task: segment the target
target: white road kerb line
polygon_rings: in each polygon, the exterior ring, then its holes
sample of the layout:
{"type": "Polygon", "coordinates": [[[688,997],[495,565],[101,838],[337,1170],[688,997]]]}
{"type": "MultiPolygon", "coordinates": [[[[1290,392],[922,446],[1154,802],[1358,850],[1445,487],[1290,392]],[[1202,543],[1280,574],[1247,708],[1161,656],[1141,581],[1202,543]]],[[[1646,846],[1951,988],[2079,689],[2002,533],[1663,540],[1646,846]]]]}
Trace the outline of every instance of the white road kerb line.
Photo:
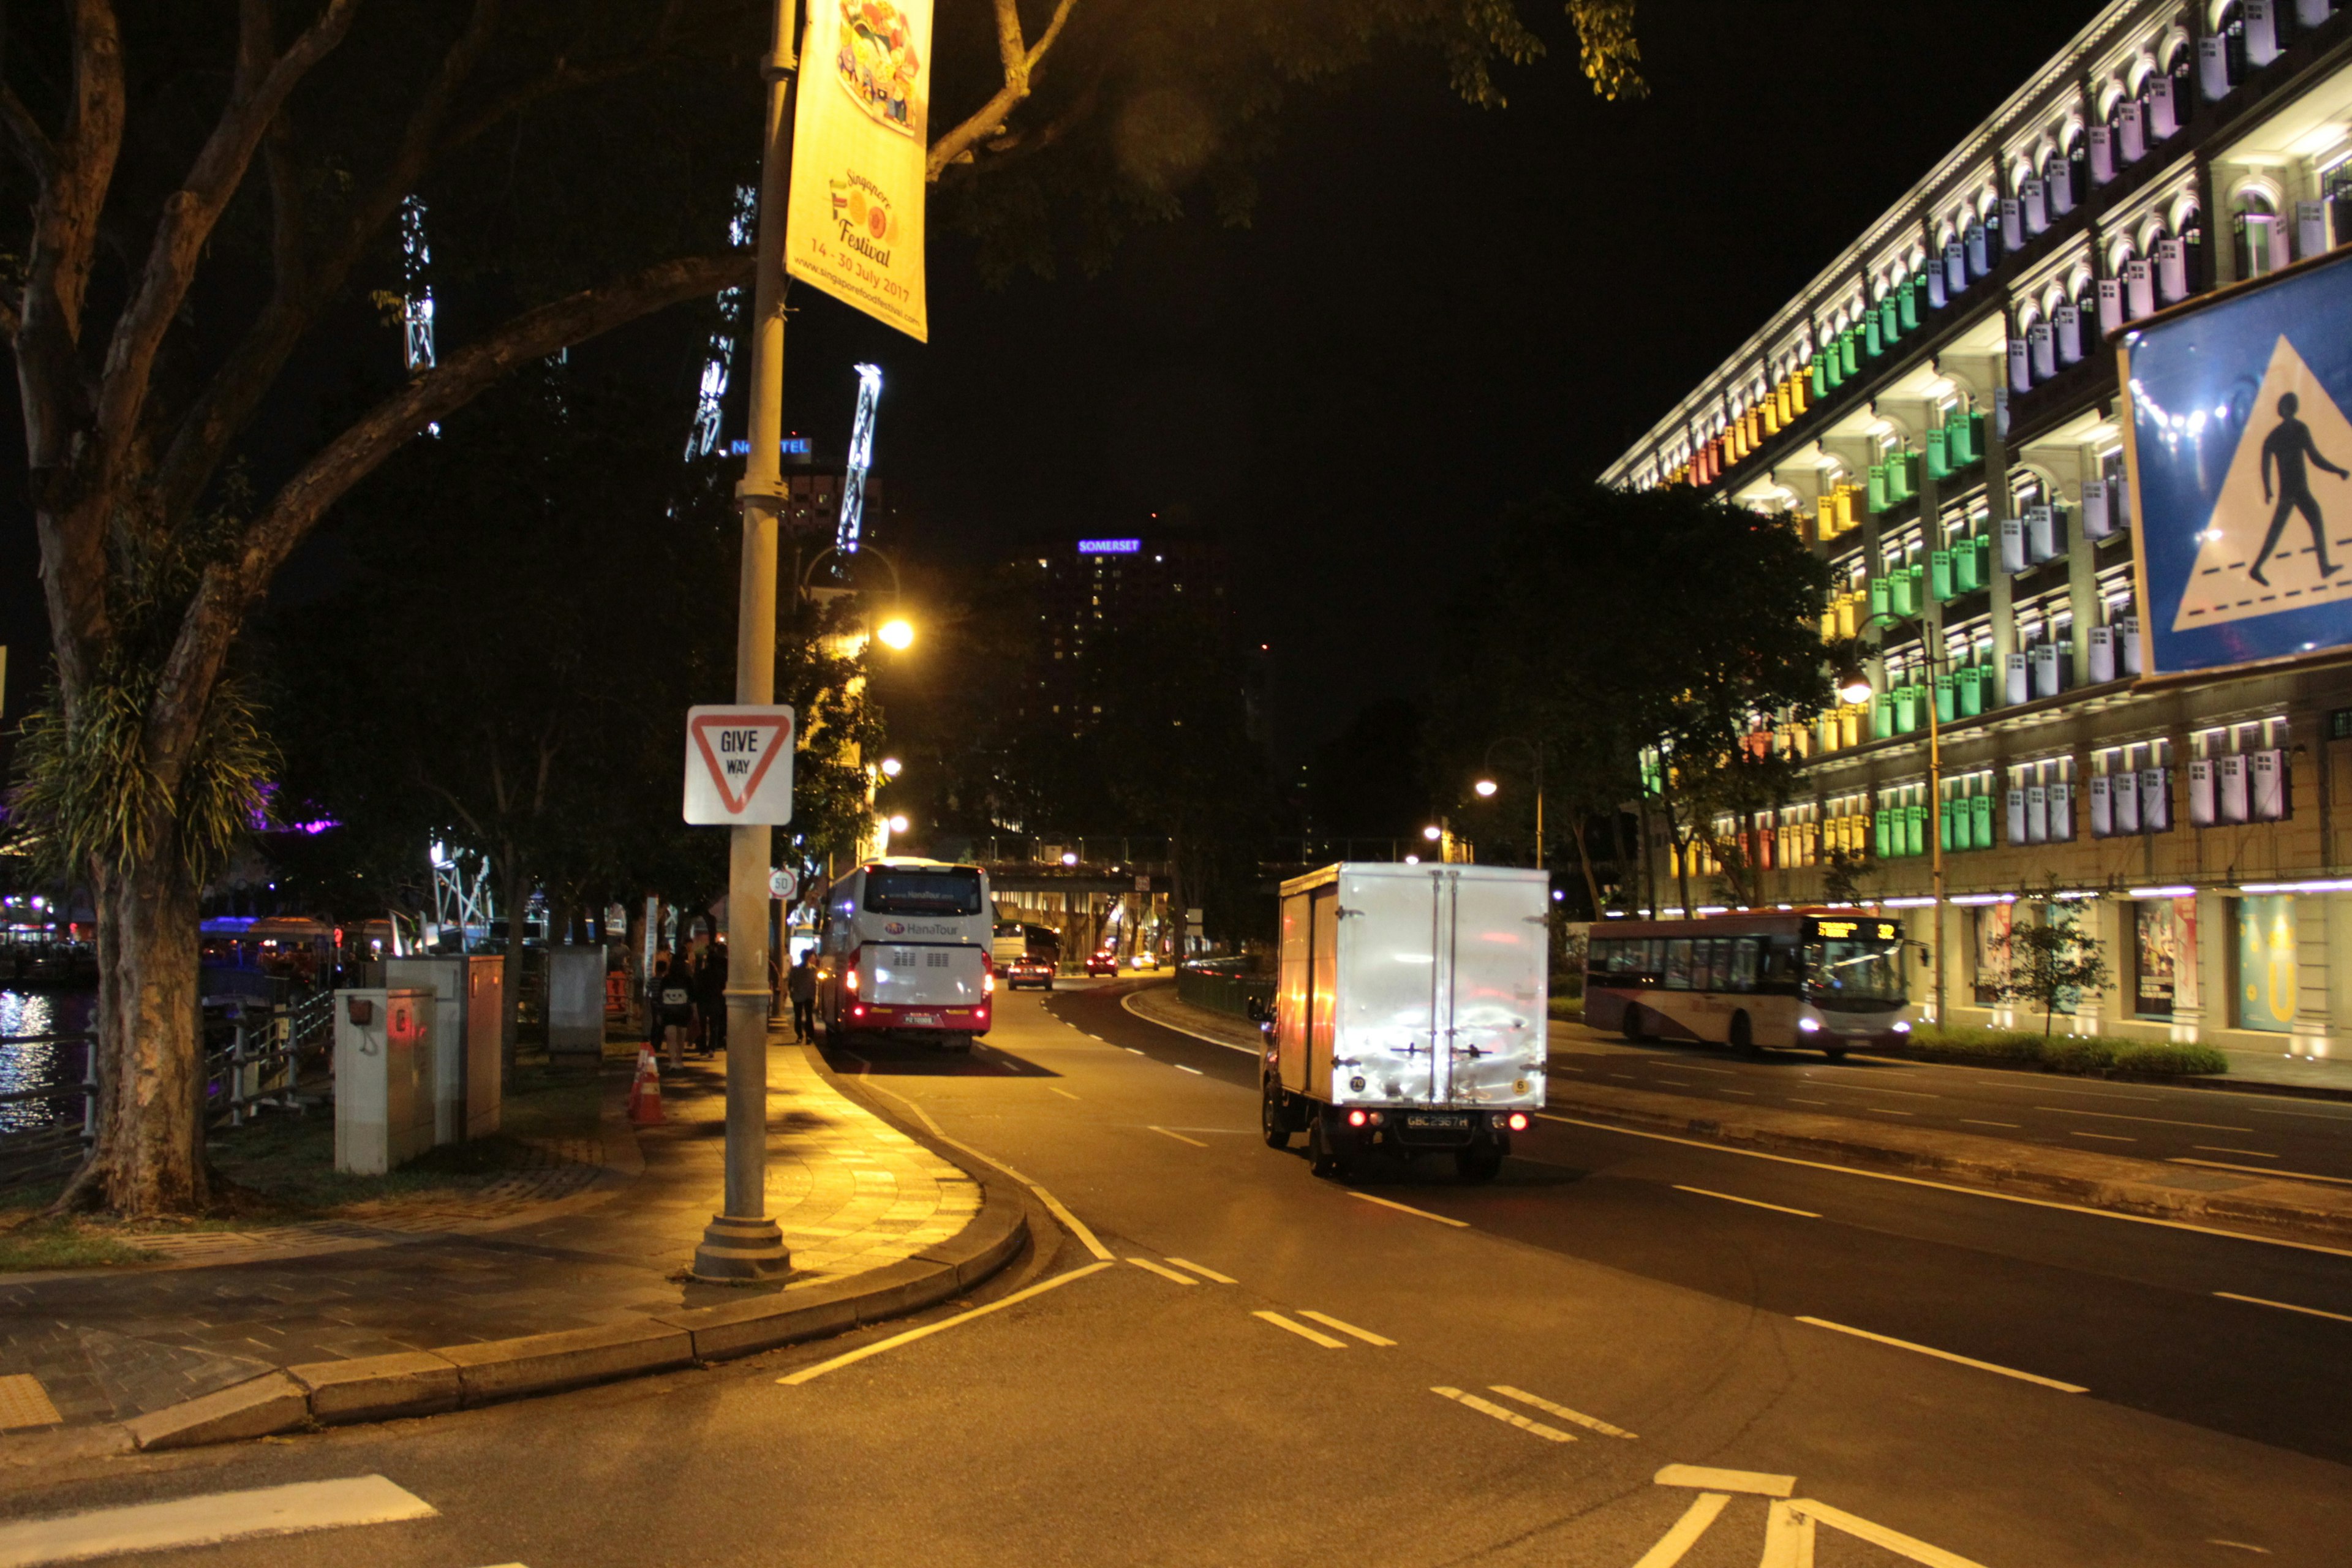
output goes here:
{"type": "Polygon", "coordinates": [[[1307,1327],[1276,1312],[1262,1310],[1252,1312],[1252,1316],[1275,1325],[1324,1348],[1334,1350],[1345,1350],[1349,1348],[1345,1343],[1307,1327]]]}
{"type": "Polygon", "coordinates": [[[1727,1492],[1701,1492],[1673,1527],[1634,1564],[1634,1568],[1675,1568],[1732,1500],[1727,1492]]]}
{"type": "MultiPolygon", "coordinates": [[[[1670,1143],[1724,1154],[1799,1166],[1847,1176],[1916,1186],[1968,1196],[2178,1230],[2237,1241],[2352,1258],[2352,1249],[2253,1235],[2190,1223],[2118,1212],[1929,1180],[1733,1147],[1723,1143],[1632,1129],[1584,1119],[1537,1112],[1538,1119],[1618,1135],[1670,1143]]],[[[2175,1160],[2179,1163],[2210,1164],[2214,1163],[2175,1160]]]]}
{"type": "Polygon", "coordinates": [[[1152,1016],[1134,1005],[1139,993],[1129,993],[1121,998],[1120,1007],[1132,1016],[1148,1024],[1232,1050],[1255,1057],[1259,1054],[1255,1047],[1241,1045],[1152,1016]]]}
{"type": "Polygon", "coordinates": [[[1790,1476],[1678,1464],[1671,1464],[1661,1468],[1654,1477],[1654,1484],[1786,1499],[1792,1494],[1797,1479],[1790,1476]]]}
{"type": "Polygon", "coordinates": [[[1171,1064],[1178,1070],[1186,1072],[1197,1076],[1205,1076],[1201,1069],[1179,1063],[1171,1064]]]}
{"type": "Polygon", "coordinates": [[[1171,1257],[1166,1260],[1171,1264],[1195,1273],[1213,1282],[1225,1285],[1237,1285],[1238,1281],[1234,1279],[1194,1262],[1179,1258],[1171,1257]]]}
{"type": "Polygon", "coordinates": [[[1351,1189],[1344,1189],[1352,1196],[1400,1212],[1457,1228],[1470,1228],[1467,1222],[1432,1213],[1396,1202],[1351,1189]]]}
{"type": "Polygon", "coordinates": [[[1817,1218],[1823,1217],[1817,1213],[1678,1184],[1674,1184],[1675,1190],[1797,1216],[1817,1218]]]}
{"type": "Polygon", "coordinates": [[[2191,1147],[2206,1152],[2225,1152],[2275,1161],[2281,1156],[2273,1152],[2239,1149],[2224,1146],[2192,1145],[2191,1147]]]}
{"type": "Polygon", "coordinates": [[[362,1477],[215,1494],[69,1513],[0,1525],[0,1568],[20,1568],[121,1557],[132,1553],[194,1547],[251,1538],[435,1517],[438,1510],[379,1473],[362,1477]]]}
{"type": "Polygon", "coordinates": [[[1573,1436],[1533,1420],[1481,1397],[1453,1387],[1439,1385],[1432,1388],[1432,1392],[1456,1402],[1469,1408],[1556,1443],[1569,1443],[1576,1440],[1573,1436]]]}
{"type": "Polygon", "coordinates": [[[1509,1385],[1490,1385],[1491,1391],[1606,1436],[1636,1441],[1636,1435],[1608,1423],[1509,1385]]]}
{"type": "Polygon", "coordinates": [[[903,1104],[943,1142],[999,1170],[1028,1188],[1065,1227],[1070,1230],[1097,1260],[1108,1263],[1115,1260],[1115,1255],[1096,1237],[1095,1234],[1044,1187],[1005,1163],[945,1133],[939,1124],[922,1107],[906,1097],[874,1082],[868,1075],[861,1072],[859,1081],[903,1104]]]}
{"type": "Polygon", "coordinates": [[[1160,1277],[1187,1287],[1196,1286],[1198,1281],[1181,1273],[1155,1262],[1136,1257],[1129,1257],[1128,1262],[1160,1277]]]}
{"type": "Polygon", "coordinates": [[[1298,1310],[1300,1315],[1377,1347],[1394,1347],[1396,1342],[1318,1311],[1308,1310],[1298,1310]]]}
{"type": "Polygon", "coordinates": [[[1205,1149],[1210,1147],[1205,1143],[1156,1124],[1148,1124],[1148,1129],[1181,1142],[1185,1143],[1199,1149],[1205,1149]]]}
{"type": "Polygon", "coordinates": [[[2352,1324],[2352,1316],[2304,1306],[2225,1291],[2215,1291],[2214,1295],[2221,1298],[2352,1324]]]}
{"type": "Polygon", "coordinates": [[[2184,1157],[2173,1157],[2168,1163],[2242,1172],[2267,1176],[2277,1176],[2336,1184],[2352,1185],[2352,1179],[2282,1169],[2275,1167],[2256,1167],[2184,1157]]]}
{"type": "Polygon", "coordinates": [[[1838,1332],[2023,1381],[2068,1394],[2088,1393],[2087,1387],[2074,1384],[1882,1334],[1801,1314],[1795,1321],[1838,1332]]]}
{"type": "Polygon", "coordinates": [[[781,1385],[800,1385],[828,1373],[1011,1306],[1113,1266],[1107,1261],[1085,1265],[974,1309],[936,1322],[915,1328],[775,1380],[781,1385]]]}
{"type": "Polygon", "coordinates": [[[2034,1110],[2040,1111],[2108,1120],[2125,1120],[2146,1123],[2200,1128],[2203,1130],[2251,1132],[2253,1128],[2119,1113],[2111,1113],[2057,1107],[2034,1106],[2034,1110]]]}

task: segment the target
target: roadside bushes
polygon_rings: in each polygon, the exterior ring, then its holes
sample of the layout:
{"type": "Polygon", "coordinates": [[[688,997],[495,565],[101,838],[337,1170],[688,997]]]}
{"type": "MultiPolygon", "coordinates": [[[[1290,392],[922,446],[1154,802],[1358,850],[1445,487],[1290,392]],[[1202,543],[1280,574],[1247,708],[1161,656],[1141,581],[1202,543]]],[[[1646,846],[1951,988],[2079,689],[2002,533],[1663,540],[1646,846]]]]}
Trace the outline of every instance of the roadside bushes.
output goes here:
{"type": "Polygon", "coordinates": [[[2227,1073],[2227,1058],[2221,1051],[2206,1046],[2127,1040],[2110,1037],[2055,1036],[1971,1026],[1937,1027],[1923,1025],[1913,1031],[1906,1055],[1920,1059],[1998,1067],[2035,1068],[2053,1072],[2095,1075],[2120,1073],[2150,1076],[2172,1076],[2227,1073]]]}

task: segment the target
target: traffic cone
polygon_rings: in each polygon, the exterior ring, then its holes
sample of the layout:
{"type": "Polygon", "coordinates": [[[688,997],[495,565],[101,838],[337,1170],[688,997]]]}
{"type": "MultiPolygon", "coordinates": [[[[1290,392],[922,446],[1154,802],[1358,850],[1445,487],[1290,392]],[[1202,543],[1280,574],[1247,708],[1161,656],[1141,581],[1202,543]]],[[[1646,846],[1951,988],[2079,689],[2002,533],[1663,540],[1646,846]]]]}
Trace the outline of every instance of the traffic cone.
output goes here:
{"type": "Polygon", "coordinates": [[[633,1124],[640,1126],[661,1124],[664,1120],[656,1058],[649,1047],[639,1052],[636,1074],[628,1095],[627,1103],[628,1114],[633,1124]]]}

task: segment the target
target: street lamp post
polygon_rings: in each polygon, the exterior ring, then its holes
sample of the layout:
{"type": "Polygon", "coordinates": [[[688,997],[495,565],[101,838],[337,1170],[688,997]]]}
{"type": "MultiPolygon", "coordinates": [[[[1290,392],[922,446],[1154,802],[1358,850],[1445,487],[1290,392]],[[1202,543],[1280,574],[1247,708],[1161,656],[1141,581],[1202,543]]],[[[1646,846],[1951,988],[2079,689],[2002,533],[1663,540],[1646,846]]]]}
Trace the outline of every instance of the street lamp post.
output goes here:
{"type": "MultiPolygon", "coordinates": [[[[1940,1028],[1945,1022],[1946,967],[1944,963],[1946,889],[1942,841],[1944,831],[1944,804],[1941,797],[1939,720],[1936,684],[1945,665],[1945,652],[1922,630],[1923,662],[1928,673],[1927,696],[1928,773],[1927,794],[1933,826],[1927,836],[1931,859],[1931,929],[1933,935],[1933,1002],[1936,1025],[1940,1028]]],[[[1857,674],[1842,679],[1839,695],[1851,702],[1867,700],[1871,694],[1868,683],[1857,674]]],[[[1880,625],[1900,625],[1902,618],[1884,614],[1868,617],[1857,630],[1864,633],[1880,625]]]]}
{"type": "MultiPolygon", "coordinates": [[[[778,540],[783,492],[780,461],[785,318],[782,310],[784,226],[790,179],[795,0],[778,0],[771,51],[761,64],[767,92],[751,349],[748,461],[738,492],[742,516],[736,698],[744,706],[767,706],[773,699],[776,638],[778,540]]],[[[695,1253],[692,1270],[700,1279],[757,1279],[789,1268],[790,1257],[778,1226],[765,1213],[769,1016],[768,940],[772,829],[764,825],[730,829],[729,962],[725,997],[730,1045],[727,1066],[723,1200],[695,1253]]]]}
{"type": "MultiPolygon", "coordinates": [[[[1538,869],[1545,867],[1543,750],[1540,744],[1521,737],[1502,737],[1489,743],[1484,756],[1485,764],[1491,769],[1494,752],[1499,746],[1514,745],[1525,748],[1529,757],[1532,784],[1535,796],[1535,850],[1534,864],[1538,869]]],[[[1491,780],[1482,780],[1475,786],[1481,796],[1491,796],[1496,791],[1491,780]]]]}

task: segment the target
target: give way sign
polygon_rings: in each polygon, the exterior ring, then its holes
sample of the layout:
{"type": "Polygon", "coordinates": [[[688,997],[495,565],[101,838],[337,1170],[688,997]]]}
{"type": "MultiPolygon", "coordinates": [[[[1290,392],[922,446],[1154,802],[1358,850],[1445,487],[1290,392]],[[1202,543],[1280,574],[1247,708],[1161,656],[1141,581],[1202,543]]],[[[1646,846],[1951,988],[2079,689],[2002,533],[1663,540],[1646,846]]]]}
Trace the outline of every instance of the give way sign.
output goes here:
{"type": "Polygon", "coordinates": [[[794,713],[788,706],[756,707],[733,705],[693,707],[688,714],[683,818],[690,825],[779,826],[791,822],[794,713]]]}

